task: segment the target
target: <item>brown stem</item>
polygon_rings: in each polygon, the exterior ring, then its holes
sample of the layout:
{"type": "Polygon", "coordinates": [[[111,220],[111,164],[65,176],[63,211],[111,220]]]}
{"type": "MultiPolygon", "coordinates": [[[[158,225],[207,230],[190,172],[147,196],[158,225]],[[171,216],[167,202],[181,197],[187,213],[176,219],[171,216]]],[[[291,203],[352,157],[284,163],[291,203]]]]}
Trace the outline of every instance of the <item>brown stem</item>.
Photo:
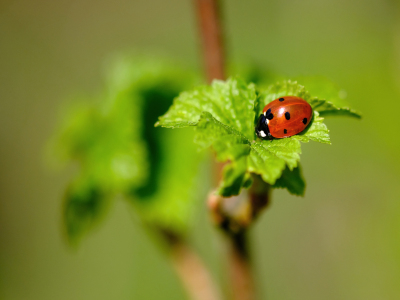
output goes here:
{"type": "Polygon", "coordinates": [[[251,268],[250,255],[248,248],[247,237],[247,231],[249,226],[254,222],[256,218],[269,203],[269,194],[270,186],[263,181],[259,175],[253,175],[253,183],[247,194],[243,193],[238,196],[228,198],[224,198],[213,194],[209,195],[208,203],[209,209],[212,215],[214,222],[225,231],[229,239],[229,252],[230,276],[232,291],[232,298],[237,300],[242,299],[250,300],[255,298],[255,289],[253,276],[251,268]]]}
{"type": "Polygon", "coordinates": [[[207,269],[203,264],[199,257],[184,243],[173,243],[171,249],[171,254],[173,265],[180,279],[183,284],[190,299],[195,300],[216,300],[220,299],[218,290],[214,285],[210,275],[207,269]]]}
{"type": "MultiPolygon", "coordinates": [[[[251,263],[247,240],[248,236],[248,227],[254,222],[257,217],[269,204],[269,194],[270,186],[263,181],[259,175],[253,175],[253,183],[248,192],[248,196],[244,202],[247,205],[241,205],[248,208],[245,209],[246,213],[245,218],[241,217],[245,222],[241,221],[242,226],[238,227],[237,232],[227,231],[231,238],[231,253],[230,257],[231,273],[231,279],[233,290],[233,299],[242,300],[251,300],[256,299],[254,279],[251,267],[251,263]]],[[[235,220],[235,215],[227,216],[235,220]]]]}
{"type": "MultiPolygon", "coordinates": [[[[194,0],[196,8],[199,27],[203,51],[203,58],[207,82],[210,83],[215,79],[225,79],[225,53],[223,37],[223,33],[220,10],[220,0],[194,0]]],[[[223,164],[219,163],[215,163],[215,170],[214,179],[218,184],[222,172],[223,164]]]]}
{"type": "MultiPolygon", "coordinates": [[[[229,238],[230,251],[229,249],[230,276],[234,299],[249,300],[254,298],[254,288],[246,237],[247,228],[258,214],[268,203],[268,186],[260,185],[260,179],[255,177],[254,187],[250,191],[248,197],[244,197],[240,195],[236,197],[224,198],[213,195],[209,197],[208,203],[210,211],[214,220],[219,226],[225,230],[229,238]]],[[[225,66],[223,42],[218,0],[195,0],[198,14],[199,24],[203,47],[203,51],[207,80],[210,84],[215,79],[225,79],[225,66]]],[[[222,164],[217,164],[215,170],[215,177],[218,185],[222,172],[222,164]]]]}
{"type": "Polygon", "coordinates": [[[219,0],[195,0],[197,11],[203,50],[206,74],[208,82],[211,83],[213,79],[225,79],[225,63],[223,42],[219,6],[219,0]]]}
{"type": "Polygon", "coordinates": [[[231,235],[230,242],[231,245],[230,250],[231,252],[229,258],[230,270],[232,289],[232,299],[243,300],[251,300],[255,299],[254,281],[251,268],[250,258],[247,240],[247,229],[242,231],[231,235]]]}
{"type": "Polygon", "coordinates": [[[160,234],[162,242],[167,248],[174,268],[188,295],[191,300],[220,300],[220,294],[212,279],[211,275],[206,267],[196,253],[192,249],[181,235],[169,230],[167,230],[163,227],[152,227],[160,234]]]}
{"type": "Polygon", "coordinates": [[[238,233],[246,229],[254,222],[257,217],[269,204],[269,197],[270,185],[264,182],[260,176],[253,174],[252,178],[253,180],[253,184],[247,193],[243,192],[239,195],[228,198],[224,198],[214,193],[210,193],[208,200],[208,207],[215,224],[222,228],[226,233],[231,234],[238,233]]]}

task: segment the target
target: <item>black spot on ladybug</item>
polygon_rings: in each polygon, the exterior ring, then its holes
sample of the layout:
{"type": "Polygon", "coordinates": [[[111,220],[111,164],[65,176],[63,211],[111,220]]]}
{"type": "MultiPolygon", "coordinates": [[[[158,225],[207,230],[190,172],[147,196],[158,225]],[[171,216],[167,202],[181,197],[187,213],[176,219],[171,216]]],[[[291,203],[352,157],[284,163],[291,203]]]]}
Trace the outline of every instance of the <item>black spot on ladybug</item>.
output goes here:
{"type": "Polygon", "coordinates": [[[287,134],[287,130],[285,128],[284,130],[284,134],[287,134]]]}
{"type": "Polygon", "coordinates": [[[269,115],[271,113],[271,109],[268,109],[265,114],[265,115],[269,115]]]}
{"type": "Polygon", "coordinates": [[[284,98],[279,98],[280,103],[281,102],[284,101],[284,98]]]}
{"type": "Polygon", "coordinates": [[[306,124],[307,122],[307,118],[304,118],[302,122],[304,123],[302,124],[306,124]]]}
{"type": "Polygon", "coordinates": [[[266,117],[268,120],[272,120],[274,116],[272,115],[274,114],[270,113],[266,115],[266,117]]]}
{"type": "Polygon", "coordinates": [[[290,120],[290,113],[288,112],[286,112],[285,115],[286,120],[290,120]]]}

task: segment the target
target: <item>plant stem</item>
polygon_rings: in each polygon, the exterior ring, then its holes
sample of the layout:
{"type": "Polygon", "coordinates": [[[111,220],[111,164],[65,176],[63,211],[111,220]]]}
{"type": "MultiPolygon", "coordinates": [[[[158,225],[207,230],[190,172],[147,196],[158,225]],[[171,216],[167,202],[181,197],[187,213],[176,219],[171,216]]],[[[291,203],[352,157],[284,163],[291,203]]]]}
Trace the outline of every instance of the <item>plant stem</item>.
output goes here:
{"type": "MultiPolygon", "coordinates": [[[[265,199],[266,204],[268,199],[265,193],[261,197],[257,194],[255,197],[250,193],[248,198],[243,200],[243,197],[224,198],[215,196],[210,196],[208,204],[212,215],[221,228],[223,228],[229,238],[229,257],[231,286],[233,291],[233,299],[250,300],[255,298],[253,278],[250,265],[250,259],[247,244],[247,227],[263,207],[261,199],[265,199]]],[[[207,80],[210,84],[215,79],[225,79],[225,60],[219,6],[218,0],[195,0],[198,14],[199,24],[203,47],[203,51],[207,80]]],[[[217,164],[215,169],[217,185],[220,179],[222,168],[222,164],[217,164]]]]}
{"type": "Polygon", "coordinates": [[[242,231],[231,235],[230,240],[231,245],[230,250],[231,252],[229,258],[230,270],[232,289],[232,299],[243,300],[251,300],[255,299],[254,287],[254,283],[251,269],[250,258],[247,240],[247,229],[242,231]]]}
{"type": "Polygon", "coordinates": [[[207,80],[210,84],[213,79],[225,79],[225,61],[222,32],[219,7],[219,0],[195,0],[197,11],[203,50],[205,67],[207,80]]]}
{"type": "Polygon", "coordinates": [[[180,279],[183,284],[190,299],[195,300],[220,300],[218,289],[215,286],[207,269],[197,255],[190,249],[186,243],[174,243],[171,248],[171,254],[173,265],[180,279]]]}
{"type": "Polygon", "coordinates": [[[255,288],[253,273],[251,269],[251,265],[250,254],[247,241],[248,237],[248,227],[254,222],[257,217],[269,204],[269,199],[270,185],[265,183],[259,175],[253,175],[253,184],[249,190],[248,197],[246,202],[248,206],[247,213],[246,227],[242,227],[237,233],[231,233],[232,252],[230,258],[233,293],[233,299],[242,300],[251,300],[256,299],[255,288]]]}
{"type": "Polygon", "coordinates": [[[257,217],[269,204],[269,197],[270,185],[264,182],[261,177],[257,175],[252,175],[253,183],[247,194],[243,193],[237,196],[226,198],[213,194],[209,195],[208,206],[214,221],[218,226],[224,230],[229,240],[229,253],[230,275],[232,294],[232,298],[237,300],[242,299],[248,300],[255,299],[255,288],[247,239],[248,229],[253,223],[257,217]]]}

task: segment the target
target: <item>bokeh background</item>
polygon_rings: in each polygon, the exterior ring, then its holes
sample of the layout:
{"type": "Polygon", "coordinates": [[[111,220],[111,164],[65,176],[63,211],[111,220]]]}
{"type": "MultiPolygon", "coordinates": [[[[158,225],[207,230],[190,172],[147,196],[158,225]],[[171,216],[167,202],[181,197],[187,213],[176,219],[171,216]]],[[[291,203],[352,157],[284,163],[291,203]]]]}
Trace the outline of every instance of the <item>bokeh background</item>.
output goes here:
{"type": "MultiPolygon", "coordinates": [[[[294,197],[282,190],[273,191],[273,204],[261,217],[252,231],[252,248],[260,296],[265,299],[400,299],[400,160],[399,156],[400,66],[400,2],[384,0],[329,1],[325,0],[252,0],[248,1],[232,0],[224,3],[223,10],[229,58],[235,62],[255,62],[262,68],[290,77],[305,75],[324,75],[347,91],[349,103],[364,114],[363,120],[340,118],[325,121],[331,131],[332,146],[311,143],[303,145],[302,166],[308,185],[305,198],[294,197]]],[[[200,66],[200,53],[194,9],[191,1],[177,0],[95,0],[33,0],[1,0],[0,6],[0,299],[185,299],[185,294],[167,260],[133,216],[125,202],[117,201],[103,224],[83,241],[79,248],[71,249],[65,241],[61,228],[61,197],[70,178],[69,172],[56,172],[48,168],[45,162],[46,144],[54,132],[59,119],[60,109],[75,92],[96,93],[102,86],[104,61],[115,52],[123,50],[157,51],[193,66],[200,66]]],[[[218,240],[218,234],[211,226],[204,208],[200,207],[192,234],[200,254],[222,282],[224,265],[219,258],[223,250],[218,240]]]]}

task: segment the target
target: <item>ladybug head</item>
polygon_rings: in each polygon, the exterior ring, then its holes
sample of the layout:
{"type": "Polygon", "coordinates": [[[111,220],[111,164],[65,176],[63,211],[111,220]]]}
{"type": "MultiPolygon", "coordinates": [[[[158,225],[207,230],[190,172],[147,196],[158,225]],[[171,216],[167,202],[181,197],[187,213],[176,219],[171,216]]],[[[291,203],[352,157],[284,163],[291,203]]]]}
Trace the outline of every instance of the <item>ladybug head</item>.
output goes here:
{"type": "Polygon", "coordinates": [[[261,114],[257,122],[255,129],[256,135],[260,138],[265,139],[269,139],[269,140],[273,138],[270,133],[268,125],[268,121],[269,121],[264,114],[261,114]]]}

